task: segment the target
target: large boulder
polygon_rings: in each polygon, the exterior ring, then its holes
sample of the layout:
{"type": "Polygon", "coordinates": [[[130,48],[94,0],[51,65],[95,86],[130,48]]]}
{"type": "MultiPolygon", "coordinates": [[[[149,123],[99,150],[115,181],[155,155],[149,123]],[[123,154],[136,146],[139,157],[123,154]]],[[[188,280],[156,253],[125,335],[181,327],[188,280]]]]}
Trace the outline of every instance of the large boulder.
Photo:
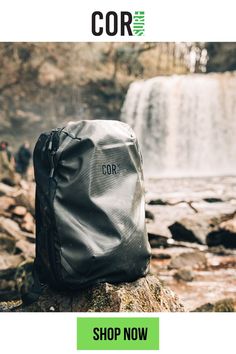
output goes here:
{"type": "Polygon", "coordinates": [[[234,234],[234,230],[236,229],[235,222],[236,219],[232,219],[234,216],[234,212],[232,213],[230,209],[228,212],[222,212],[218,211],[206,213],[200,212],[194,215],[190,215],[183,218],[179,219],[168,227],[170,231],[174,240],[179,241],[198,243],[203,245],[216,246],[214,245],[225,244],[218,242],[214,243],[214,239],[218,236],[213,233],[210,237],[213,241],[209,243],[209,239],[208,235],[216,231],[221,230],[234,234]],[[233,220],[229,223],[228,220],[233,220]]]}
{"type": "Polygon", "coordinates": [[[180,269],[185,267],[200,268],[200,269],[205,268],[207,264],[207,260],[206,256],[203,252],[195,251],[191,251],[189,252],[184,252],[172,258],[169,264],[169,269],[180,269]]]}
{"type": "Polygon", "coordinates": [[[207,245],[213,247],[221,245],[227,248],[236,248],[236,217],[232,218],[232,219],[221,222],[218,227],[213,230],[212,232],[208,233],[207,238],[207,245]]]}
{"type": "Polygon", "coordinates": [[[211,303],[206,303],[192,311],[190,312],[236,312],[236,299],[234,298],[229,298],[225,299],[219,300],[218,301],[211,303]]]}
{"type": "Polygon", "coordinates": [[[209,217],[208,219],[204,216],[194,215],[182,219],[176,222],[169,226],[169,229],[171,233],[174,240],[181,241],[194,242],[202,244],[206,244],[206,236],[209,231],[209,217]]]}
{"type": "Polygon", "coordinates": [[[38,301],[28,306],[23,306],[16,311],[29,312],[47,312],[51,311],[64,312],[183,312],[184,308],[177,297],[174,292],[167,288],[153,275],[149,275],[134,282],[130,283],[113,284],[105,283],[86,289],[74,292],[56,292],[46,287],[38,301]]]}

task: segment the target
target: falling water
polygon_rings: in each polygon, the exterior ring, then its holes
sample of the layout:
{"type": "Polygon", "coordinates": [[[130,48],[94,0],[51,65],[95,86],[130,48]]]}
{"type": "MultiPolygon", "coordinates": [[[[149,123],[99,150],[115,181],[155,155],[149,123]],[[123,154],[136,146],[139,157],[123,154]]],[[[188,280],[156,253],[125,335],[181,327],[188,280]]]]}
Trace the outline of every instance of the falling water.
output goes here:
{"type": "Polygon", "coordinates": [[[222,74],[199,74],[163,77],[157,77],[144,81],[133,82],[130,86],[123,106],[121,119],[131,125],[136,133],[142,149],[145,169],[148,173],[161,176],[179,176],[220,175],[235,174],[236,170],[236,73],[226,73],[222,74]]]}

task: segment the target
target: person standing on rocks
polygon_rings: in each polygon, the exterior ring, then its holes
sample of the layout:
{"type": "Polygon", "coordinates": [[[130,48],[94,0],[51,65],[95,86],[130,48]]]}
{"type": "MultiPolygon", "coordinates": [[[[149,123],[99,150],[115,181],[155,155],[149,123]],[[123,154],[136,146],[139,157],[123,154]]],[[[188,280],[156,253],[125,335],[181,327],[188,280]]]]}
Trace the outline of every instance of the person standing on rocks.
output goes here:
{"type": "Polygon", "coordinates": [[[3,140],[0,144],[0,181],[7,184],[12,186],[15,185],[15,163],[14,158],[9,148],[9,146],[8,142],[4,141],[3,140]]]}
{"type": "Polygon", "coordinates": [[[31,155],[30,147],[29,142],[25,141],[23,145],[21,145],[16,155],[16,172],[18,172],[22,177],[26,177],[27,175],[28,168],[30,163],[31,155]]]}

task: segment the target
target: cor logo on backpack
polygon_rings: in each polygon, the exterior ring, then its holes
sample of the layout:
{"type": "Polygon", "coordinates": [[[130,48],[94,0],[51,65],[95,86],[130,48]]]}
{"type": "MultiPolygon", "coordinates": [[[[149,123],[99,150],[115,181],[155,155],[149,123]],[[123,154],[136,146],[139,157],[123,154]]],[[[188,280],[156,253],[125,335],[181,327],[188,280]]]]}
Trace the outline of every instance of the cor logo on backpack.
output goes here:
{"type": "Polygon", "coordinates": [[[119,173],[119,165],[113,163],[111,164],[103,164],[102,167],[102,173],[105,175],[115,175],[119,173]]]}

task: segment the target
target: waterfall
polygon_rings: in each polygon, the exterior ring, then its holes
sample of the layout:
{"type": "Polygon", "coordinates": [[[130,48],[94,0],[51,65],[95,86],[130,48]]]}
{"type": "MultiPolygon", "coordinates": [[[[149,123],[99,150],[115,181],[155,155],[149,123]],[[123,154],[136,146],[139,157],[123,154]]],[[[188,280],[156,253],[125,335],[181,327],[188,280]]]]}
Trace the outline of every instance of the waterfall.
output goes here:
{"type": "Polygon", "coordinates": [[[144,166],[147,173],[156,176],[190,176],[223,175],[235,174],[236,170],[236,73],[220,73],[218,74],[198,74],[161,77],[157,77],[143,81],[134,82],[130,86],[122,109],[121,120],[129,124],[135,131],[141,146],[144,162],[144,166]]]}

